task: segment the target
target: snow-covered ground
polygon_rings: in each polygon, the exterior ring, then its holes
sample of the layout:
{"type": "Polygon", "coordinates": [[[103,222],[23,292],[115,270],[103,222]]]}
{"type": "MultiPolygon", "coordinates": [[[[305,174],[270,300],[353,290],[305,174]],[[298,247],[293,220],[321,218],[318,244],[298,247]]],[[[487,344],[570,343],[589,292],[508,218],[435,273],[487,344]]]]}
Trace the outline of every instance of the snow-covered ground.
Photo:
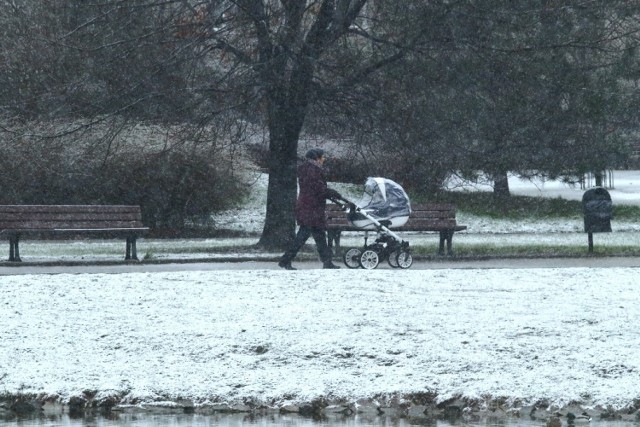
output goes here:
{"type": "MultiPolygon", "coordinates": [[[[363,398],[371,405],[388,405],[391,396],[427,393],[440,403],[459,397],[476,409],[500,403],[505,410],[538,404],[540,410],[579,407],[595,414],[616,410],[635,414],[640,393],[640,352],[638,270],[634,268],[540,268],[536,269],[446,270],[300,270],[206,271],[110,274],[0,275],[0,392],[5,395],[32,394],[66,401],[75,396],[137,404],[172,401],[209,405],[263,404],[274,408],[321,399],[352,404],[363,398]]],[[[638,174],[620,174],[611,193],[615,203],[634,199],[638,174]]],[[[527,233],[536,235],[534,225],[527,233]]]]}
{"type": "Polygon", "coordinates": [[[200,405],[252,403],[277,407],[325,398],[354,403],[361,398],[372,399],[384,407],[387,396],[434,392],[438,403],[458,396],[471,400],[479,407],[505,397],[504,408],[534,405],[561,409],[570,403],[600,412],[608,408],[633,408],[640,396],[640,334],[637,327],[640,310],[637,282],[637,268],[575,269],[420,270],[239,271],[7,276],[1,278],[0,379],[3,394],[33,393],[64,400],[97,390],[96,399],[116,398],[127,404],[184,399],[200,405]]]}

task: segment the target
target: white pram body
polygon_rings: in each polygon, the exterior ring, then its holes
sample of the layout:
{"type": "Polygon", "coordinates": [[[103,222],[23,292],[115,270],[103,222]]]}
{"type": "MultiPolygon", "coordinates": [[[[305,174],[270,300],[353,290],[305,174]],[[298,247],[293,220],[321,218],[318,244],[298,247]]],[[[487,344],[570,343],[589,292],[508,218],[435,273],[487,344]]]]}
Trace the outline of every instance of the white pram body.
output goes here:
{"type": "Polygon", "coordinates": [[[343,258],[346,265],[350,268],[362,268],[369,269],[376,268],[381,260],[387,259],[392,268],[409,268],[413,261],[408,242],[403,239],[391,229],[403,226],[408,221],[411,211],[409,198],[404,190],[400,185],[389,179],[376,177],[366,179],[364,197],[357,203],[349,202],[347,219],[353,226],[365,231],[365,242],[363,248],[351,248],[346,251],[343,258]],[[377,237],[374,243],[367,244],[369,230],[377,232],[377,237]]]}
{"type": "Polygon", "coordinates": [[[388,228],[395,228],[403,226],[408,220],[411,210],[409,197],[401,186],[390,179],[378,177],[371,177],[366,180],[364,187],[364,193],[361,200],[355,204],[359,209],[354,212],[350,212],[348,219],[352,225],[363,230],[376,230],[380,227],[376,222],[383,224],[388,228]]]}

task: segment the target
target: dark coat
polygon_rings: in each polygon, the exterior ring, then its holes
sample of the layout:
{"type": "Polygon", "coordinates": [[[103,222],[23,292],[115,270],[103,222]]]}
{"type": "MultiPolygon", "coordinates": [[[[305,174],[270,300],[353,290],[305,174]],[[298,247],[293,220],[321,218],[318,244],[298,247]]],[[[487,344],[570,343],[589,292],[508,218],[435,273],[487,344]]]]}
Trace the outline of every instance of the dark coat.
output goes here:
{"type": "Polygon", "coordinates": [[[297,171],[299,186],[299,193],[296,205],[296,219],[299,225],[326,229],[327,225],[325,213],[326,199],[332,198],[341,199],[341,195],[336,191],[328,188],[324,170],[320,165],[312,161],[307,160],[298,167],[297,171]]]}

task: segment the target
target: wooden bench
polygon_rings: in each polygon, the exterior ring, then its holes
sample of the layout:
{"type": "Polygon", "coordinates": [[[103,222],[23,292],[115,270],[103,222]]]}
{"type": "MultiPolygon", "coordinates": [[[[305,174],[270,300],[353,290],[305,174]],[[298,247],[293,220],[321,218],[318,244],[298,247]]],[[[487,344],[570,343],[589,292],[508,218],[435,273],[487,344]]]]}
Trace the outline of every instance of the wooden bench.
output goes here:
{"type": "MultiPolygon", "coordinates": [[[[435,232],[439,232],[439,254],[444,256],[446,243],[447,255],[452,255],[452,240],[454,232],[467,229],[467,226],[456,224],[456,212],[455,205],[447,203],[426,203],[412,205],[412,212],[407,222],[404,226],[392,229],[392,231],[399,232],[409,231],[424,232],[428,231],[435,232]]],[[[349,223],[346,217],[346,213],[337,204],[327,204],[326,213],[327,218],[329,247],[333,247],[334,243],[337,250],[340,246],[340,236],[343,231],[363,231],[362,229],[355,227],[349,223]]]]}
{"type": "Polygon", "coordinates": [[[8,237],[10,246],[9,255],[9,261],[20,262],[19,243],[21,236],[25,234],[32,234],[37,235],[67,233],[72,234],[91,233],[112,236],[122,236],[126,238],[125,260],[137,260],[136,240],[139,235],[148,231],[148,227],[144,227],[141,220],[141,211],[139,206],[110,205],[0,205],[0,234],[8,237]]]}

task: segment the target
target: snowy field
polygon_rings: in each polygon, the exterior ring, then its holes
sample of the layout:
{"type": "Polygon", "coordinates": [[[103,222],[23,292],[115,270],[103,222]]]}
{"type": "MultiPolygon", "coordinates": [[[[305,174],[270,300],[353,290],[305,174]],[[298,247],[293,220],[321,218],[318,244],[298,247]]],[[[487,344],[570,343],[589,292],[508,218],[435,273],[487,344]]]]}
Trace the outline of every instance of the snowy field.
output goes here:
{"type": "Polygon", "coordinates": [[[1,278],[0,381],[4,393],[40,393],[66,400],[87,390],[98,390],[97,399],[116,396],[131,404],[183,398],[199,404],[256,402],[279,406],[325,397],[350,401],[382,395],[435,392],[439,402],[458,396],[482,402],[505,397],[507,406],[531,405],[544,401],[558,409],[576,401],[585,408],[631,408],[639,397],[640,371],[640,334],[636,326],[640,313],[636,269],[617,268],[601,269],[579,268],[574,269],[500,270],[361,270],[251,271],[7,276],[1,278]]]}
{"type": "MultiPolygon", "coordinates": [[[[137,404],[186,400],[198,405],[254,403],[277,407],[324,398],[353,404],[361,398],[383,406],[388,397],[431,392],[439,403],[458,397],[477,408],[500,401],[506,410],[534,404],[552,410],[578,406],[595,414],[614,410],[634,414],[640,394],[640,352],[638,270],[634,268],[567,268],[467,270],[302,270],[293,272],[273,270],[98,274],[16,275],[0,276],[0,343],[0,388],[5,395],[32,393],[66,402],[72,397],[96,393],[96,399],[114,398],[121,403],[137,404]]],[[[638,203],[638,174],[620,173],[611,192],[615,203],[638,203]]],[[[519,239],[545,233],[529,223],[526,230],[505,230],[504,234],[517,233],[519,239]]],[[[473,231],[465,234],[487,239],[488,234],[474,229],[469,218],[458,219],[473,231]]],[[[236,216],[246,226],[257,209],[251,208],[248,216],[236,216]]],[[[513,183],[513,193],[521,192],[513,183]]]]}
{"type": "Polygon", "coordinates": [[[124,394],[126,401],[151,401],[182,397],[199,402],[241,402],[252,400],[282,404],[309,401],[326,395],[351,400],[383,394],[435,391],[441,401],[458,395],[473,399],[508,397],[531,405],[544,398],[559,406],[572,402],[621,408],[635,404],[640,382],[640,337],[636,324],[640,314],[636,269],[617,268],[603,269],[580,268],[521,270],[425,270],[248,271],[2,276],[0,316],[3,320],[0,355],[1,384],[5,393],[42,393],[66,399],[96,389],[101,397],[124,394]]]}

